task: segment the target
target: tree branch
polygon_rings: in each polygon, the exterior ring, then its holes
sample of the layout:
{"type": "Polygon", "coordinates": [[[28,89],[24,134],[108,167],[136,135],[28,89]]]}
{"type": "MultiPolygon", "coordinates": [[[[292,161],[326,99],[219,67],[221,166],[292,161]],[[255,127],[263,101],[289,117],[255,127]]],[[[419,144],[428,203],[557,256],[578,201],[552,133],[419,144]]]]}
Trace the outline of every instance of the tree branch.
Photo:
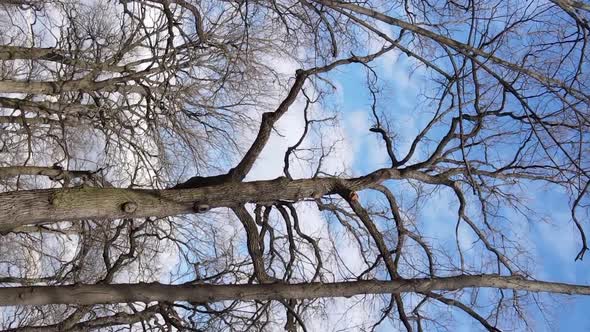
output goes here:
{"type": "Polygon", "coordinates": [[[75,304],[86,305],[105,303],[149,302],[156,301],[186,301],[200,303],[234,300],[257,300],[306,299],[329,297],[349,297],[357,295],[414,292],[421,293],[435,291],[487,287],[527,291],[583,295],[590,295],[590,286],[530,280],[517,276],[479,275],[461,275],[452,277],[430,278],[384,281],[363,281],[323,283],[285,284],[281,283],[269,284],[207,285],[166,285],[157,283],[77,285],[67,286],[44,286],[0,288],[0,306],[13,305],[75,304]]]}

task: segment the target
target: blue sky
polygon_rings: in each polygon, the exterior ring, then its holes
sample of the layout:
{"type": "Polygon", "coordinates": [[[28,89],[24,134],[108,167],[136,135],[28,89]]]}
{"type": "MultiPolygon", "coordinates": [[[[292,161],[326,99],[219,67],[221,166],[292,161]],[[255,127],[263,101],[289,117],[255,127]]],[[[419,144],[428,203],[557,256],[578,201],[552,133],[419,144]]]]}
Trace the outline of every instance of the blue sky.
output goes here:
{"type": "MultiPolygon", "coordinates": [[[[504,230],[519,236],[522,245],[526,247],[531,258],[530,268],[538,279],[585,284],[590,284],[590,271],[587,261],[577,262],[573,260],[580,246],[579,238],[569,217],[568,200],[564,194],[552,188],[543,188],[534,184],[529,184],[521,191],[528,196],[528,202],[538,214],[527,219],[508,210],[502,211],[506,218],[502,223],[504,230]]],[[[361,65],[352,65],[339,68],[328,75],[337,88],[333,97],[335,102],[328,105],[337,107],[336,111],[341,121],[342,133],[346,140],[346,148],[351,150],[347,156],[351,161],[350,167],[353,175],[365,174],[375,169],[388,166],[388,160],[382,142],[376,134],[368,132],[373,122],[370,112],[370,97],[365,83],[366,73],[361,65]]],[[[420,115],[421,107],[417,103],[418,88],[426,86],[430,83],[420,72],[410,72],[411,61],[405,55],[387,54],[373,63],[378,68],[380,84],[384,89],[379,98],[379,108],[391,118],[391,129],[399,136],[396,143],[403,154],[408,144],[429,119],[420,115]]],[[[456,252],[455,242],[456,200],[448,190],[440,190],[426,203],[427,207],[418,215],[422,233],[432,239],[431,244],[436,244],[450,252],[456,252]]],[[[302,126],[302,103],[294,105],[279,123],[277,130],[283,137],[273,135],[255,167],[248,176],[248,180],[275,178],[282,175],[282,157],[286,148],[299,138],[297,132],[302,126]]],[[[590,329],[590,319],[585,313],[590,307],[590,299],[578,297],[555,297],[558,301],[553,303],[548,297],[542,296],[551,308],[545,314],[555,324],[547,328],[543,323],[543,316],[536,314],[531,317],[539,323],[533,330],[560,330],[565,331],[590,329]]],[[[460,241],[469,261],[476,264],[478,257],[469,253],[476,236],[463,223],[459,230],[460,241]]],[[[325,230],[327,221],[307,210],[302,221],[315,235],[325,230]]],[[[460,311],[453,310],[453,315],[458,325],[451,330],[470,331],[481,327],[460,311]]],[[[338,321],[342,328],[351,326],[352,316],[364,315],[362,307],[360,310],[344,311],[345,320],[338,321]]],[[[281,63],[292,68],[283,68],[290,76],[298,67],[281,63]]],[[[403,186],[390,182],[389,186],[394,190],[404,190],[403,186]]],[[[393,327],[384,323],[382,330],[389,331],[393,327]]],[[[472,246],[481,251],[481,242],[472,246]]],[[[355,257],[344,257],[351,260],[350,264],[354,264],[355,257]]],[[[362,198],[367,199],[368,193],[362,193],[362,198]]],[[[302,169],[293,173],[304,174],[302,169]]]]}
{"type": "MultiPolygon", "coordinates": [[[[505,210],[508,221],[518,227],[514,232],[522,234],[529,249],[536,278],[553,281],[582,284],[590,284],[590,268],[588,260],[573,262],[582,243],[571,219],[569,209],[570,203],[566,194],[554,187],[546,187],[532,183],[527,183],[525,192],[529,195],[527,203],[539,214],[527,219],[511,211],[505,210]]],[[[362,66],[354,65],[339,70],[329,76],[338,84],[339,111],[345,131],[357,135],[353,148],[355,155],[353,166],[353,174],[362,174],[375,169],[388,166],[388,160],[381,140],[377,135],[368,131],[373,122],[370,110],[371,99],[365,84],[366,72],[362,66]]],[[[416,115],[418,86],[429,83],[418,72],[410,75],[407,58],[403,54],[398,58],[392,56],[376,61],[377,71],[386,75],[380,75],[380,83],[386,87],[387,95],[385,100],[380,100],[382,110],[394,119],[391,126],[402,137],[412,139],[415,134],[427,120],[416,115]]],[[[531,320],[537,324],[533,330],[562,331],[590,330],[590,298],[584,297],[552,296],[540,295],[552,309],[546,315],[554,324],[549,326],[543,323],[543,317],[536,312],[531,320]]],[[[424,213],[420,217],[424,225],[440,225],[430,230],[434,234],[454,234],[454,229],[449,231],[449,227],[454,228],[455,219],[440,227],[441,219],[455,215],[456,205],[454,197],[448,192],[441,192],[431,203],[436,206],[428,213],[424,213]]],[[[454,311],[461,331],[469,331],[481,327],[461,312],[454,311]]],[[[454,250],[453,243],[442,241],[443,245],[449,246],[449,250],[454,250]]],[[[475,235],[469,236],[468,231],[459,234],[473,239],[475,235]]],[[[382,330],[387,332],[392,327],[386,324],[382,330]]]]}

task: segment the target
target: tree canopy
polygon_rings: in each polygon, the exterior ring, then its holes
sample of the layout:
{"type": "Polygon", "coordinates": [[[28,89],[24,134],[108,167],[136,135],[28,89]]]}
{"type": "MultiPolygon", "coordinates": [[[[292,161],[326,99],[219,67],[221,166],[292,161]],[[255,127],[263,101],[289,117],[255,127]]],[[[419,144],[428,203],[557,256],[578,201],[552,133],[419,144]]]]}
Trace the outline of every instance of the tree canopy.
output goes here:
{"type": "Polygon", "coordinates": [[[116,0],[8,0],[0,3],[0,326],[5,331],[260,331],[377,330],[433,331],[465,325],[488,331],[535,329],[551,322],[553,294],[590,295],[590,280],[573,284],[549,278],[539,266],[548,263],[535,247],[539,236],[534,230],[556,213],[565,216],[555,229],[555,238],[574,229],[576,250],[568,264],[586,265],[590,172],[589,62],[590,4],[584,1],[442,0],[269,0],[116,0]]]}

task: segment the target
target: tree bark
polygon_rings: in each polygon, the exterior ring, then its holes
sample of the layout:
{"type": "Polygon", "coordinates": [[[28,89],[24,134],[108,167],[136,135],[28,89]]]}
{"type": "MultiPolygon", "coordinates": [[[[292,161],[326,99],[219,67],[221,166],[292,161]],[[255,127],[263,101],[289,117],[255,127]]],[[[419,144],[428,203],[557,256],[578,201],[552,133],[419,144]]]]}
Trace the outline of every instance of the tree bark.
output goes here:
{"type": "Polygon", "coordinates": [[[7,60],[26,60],[31,59],[53,61],[61,62],[65,59],[64,52],[53,48],[22,47],[18,46],[0,45],[0,60],[6,61],[7,60]]]}
{"type": "Polygon", "coordinates": [[[48,114],[77,115],[84,113],[94,112],[97,106],[93,105],[85,105],[70,103],[59,103],[44,101],[32,101],[28,100],[4,97],[0,97],[0,107],[6,108],[17,109],[26,112],[31,112],[35,113],[40,112],[44,112],[48,114]]]}
{"type": "Polygon", "coordinates": [[[209,208],[232,207],[247,203],[257,203],[262,204],[280,201],[294,201],[334,194],[344,190],[351,191],[360,190],[387,179],[420,179],[429,183],[442,184],[446,179],[411,170],[381,169],[365,176],[347,179],[335,178],[321,178],[290,180],[283,177],[273,180],[246,182],[231,182],[188,189],[173,189],[159,190],[83,187],[17,191],[0,193],[0,232],[6,232],[15,227],[30,224],[91,219],[138,218],[145,217],[162,217],[199,212],[194,209],[196,205],[205,205],[209,208]],[[125,209],[132,204],[135,209],[125,209]]]}
{"type": "Polygon", "coordinates": [[[336,297],[348,297],[365,294],[385,294],[409,292],[422,293],[436,291],[484,287],[525,291],[585,295],[590,295],[590,286],[529,280],[519,276],[477,275],[461,275],[463,276],[384,281],[363,281],[328,283],[285,284],[281,283],[269,284],[209,285],[166,285],[158,283],[78,285],[68,286],[44,286],[0,288],[0,305],[31,305],[64,304],[91,305],[95,304],[164,301],[185,301],[201,303],[231,300],[259,300],[304,299],[336,297]]]}
{"type": "Polygon", "coordinates": [[[197,212],[193,210],[195,205],[207,205],[211,208],[230,207],[249,202],[273,202],[279,200],[297,200],[307,197],[312,197],[312,193],[318,192],[325,193],[330,192],[335,186],[337,179],[325,179],[289,181],[285,179],[239,183],[229,183],[189,189],[151,190],[112,188],[80,187],[7,192],[0,194],[0,209],[3,213],[0,217],[0,231],[6,231],[21,225],[70,220],[127,218],[150,217],[148,216],[162,217],[197,212]],[[136,206],[132,210],[124,208],[131,205],[136,206]]]}
{"type": "Polygon", "coordinates": [[[25,175],[38,176],[46,176],[52,178],[61,177],[66,176],[71,178],[89,176],[93,175],[93,172],[88,170],[64,170],[60,168],[37,166],[11,166],[7,167],[0,167],[0,178],[6,178],[25,175]]]}
{"type": "Polygon", "coordinates": [[[0,232],[6,232],[18,226],[41,223],[93,219],[137,218],[146,217],[164,217],[199,212],[195,207],[206,205],[209,209],[221,207],[233,207],[248,203],[273,203],[279,201],[296,201],[344,192],[358,191],[388,179],[416,179],[433,184],[443,184],[449,181],[445,178],[431,175],[419,171],[408,169],[400,170],[387,168],[380,169],[362,177],[345,179],[333,177],[291,180],[283,177],[272,180],[245,182],[229,182],[188,189],[171,189],[159,190],[85,187],[32,190],[0,193],[0,232]],[[131,210],[124,208],[131,205],[135,207],[131,210]]]}

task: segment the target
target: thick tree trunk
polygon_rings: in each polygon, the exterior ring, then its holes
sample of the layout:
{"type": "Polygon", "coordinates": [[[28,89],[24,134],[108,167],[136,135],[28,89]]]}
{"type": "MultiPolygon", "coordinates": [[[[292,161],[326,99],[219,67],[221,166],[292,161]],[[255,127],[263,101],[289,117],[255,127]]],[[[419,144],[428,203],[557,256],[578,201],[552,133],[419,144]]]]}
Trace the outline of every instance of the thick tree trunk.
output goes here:
{"type": "Polygon", "coordinates": [[[229,183],[192,189],[146,190],[114,188],[81,187],[8,192],[0,194],[0,231],[6,231],[20,225],[71,220],[94,219],[131,218],[155,216],[159,217],[170,216],[204,211],[200,208],[195,209],[196,206],[211,208],[230,207],[249,202],[268,202],[280,200],[296,200],[312,196],[316,191],[324,195],[335,187],[336,180],[307,180],[289,181],[285,179],[276,180],[239,183],[229,183]]]}
{"type": "Polygon", "coordinates": [[[350,179],[330,178],[300,179],[291,181],[284,177],[273,180],[248,182],[228,182],[220,184],[188,189],[149,190],[114,188],[83,187],[19,191],[0,193],[0,232],[5,232],[22,225],[52,222],[91,219],[136,218],[143,217],[163,217],[198,212],[217,207],[233,207],[250,202],[263,203],[282,201],[296,201],[308,198],[315,198],[345,190],[359,190],[388,178],[397,178],[427,176],[421,173],[412,171],[406,174],[394,169],[382,169],[363,177],[350,179]]]}
{"type": "Polygon", "coordinates": [[[229,300],[259,300],[304,299],[334,297],[348,297],[364,294],[385,294],[409,292],[421,293],[435,291],[482,287],[538,292],[586,295],[590,295],[590,286],[585,286],[529,280],[518,276],[512,277],[493,275],[464,275],[462,276],[422,279],[383,281],[363,281],[328,283],[285,284],[281,283],[269,284],[215,285],[167,285],[156,283],[80,285],[74,286],[45,286],[0,288],[0,305],[29,305],[62,304],[92,305],[96,304],[163,301],[185,301],[201,303],[229,300]]]}
{"type": "Polygon", "coordinates": [[[418,179],[426,183],[441,184],[448,182],[446,178],[433,176],[414,170],[381,169],[362,177],[349,179],[333,178],[319,178],[292,180],[282,177],[274,180],[245,182],[231,182],[188,189],[149,190],[140,189],[107,188],[85,187],[33,190],[0,193],[0,232],[6,232],[18,226],[51,222],[91,219],[102,219],[156,217],[164,217],[205,211],[210,208],[233,207],[248,203],[272,203],[280,201],[296,201],[308,198],[315,198],[340,192],[357,191],[388,179],[418,179]]]}
{"type": "Polygon", "coordinates": [[[14,46],[4,45],[0,45],[0,60],[22,60],[33,59],[62,62],[65,58],[64,53],[54,48],[47,48],[25,47],[14,46]]]}

